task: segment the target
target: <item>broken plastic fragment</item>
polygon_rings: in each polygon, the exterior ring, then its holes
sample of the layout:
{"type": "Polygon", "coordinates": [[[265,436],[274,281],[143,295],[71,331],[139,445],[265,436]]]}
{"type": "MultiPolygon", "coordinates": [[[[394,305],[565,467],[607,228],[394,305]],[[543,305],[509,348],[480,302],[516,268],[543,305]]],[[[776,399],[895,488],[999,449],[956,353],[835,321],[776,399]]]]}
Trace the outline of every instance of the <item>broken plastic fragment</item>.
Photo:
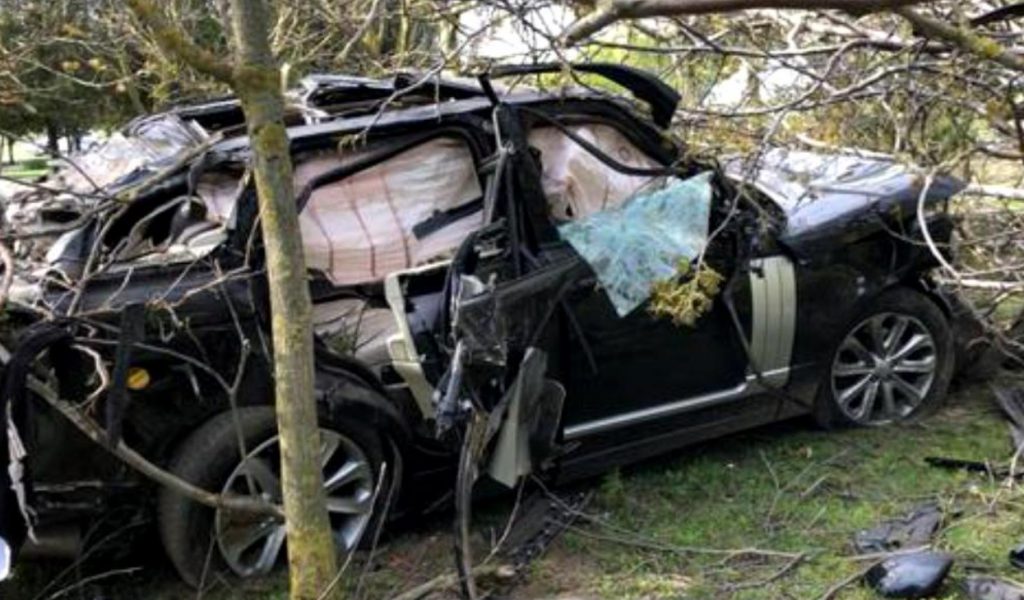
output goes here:
{"type": "Polygon", "coordinates": [[[855,537],[854,544],[857,550],[862,553],[886,552],[903,548],[911,548],[927,544],[942,522],[943,516],[941,510],[935,504],[926,504],[915,508],[906,518],[887,520],[870,529],[859,531],[855,537]]]}
{"type": "Polygon", "coordinates": [[[1024,589],[1006,581],[987,576],[973,576],[967,578],[964,584],[964,590],[969,600],[1024,600],[1024,589]]]}
{"type": "Polygon", "coordinates": [[[11,550],[9,544],[0,536],[0,581],[4,581],[9,577],[11,568],[11,550]]]}
{"type": "Polygon", "coordinates": [[[870,586],[883,596],[891,598],[907,598],[912,599],[930,597],[936,593],[953,564],[953,559],[949,555],[932,552],[922,552],[889,558],[871,568],[865,575],[865,579],[870,586]]]}
{"type": "Polygon", "coordinates": [[[678,263],[691,261],[698,256],[706,243],[712,192],[710,171],[684,180],[670,178],[653,187],[643,190],[618,207],[594,213],[583,219],[559,226],[559,233],[592,268],[619,316],[626,316],[649,298],[655,282],[677,278],[678,263]]]}
{"type": "Polygon", "coordinates": [[[576,521],[592,497],[590,492],[567,492],[556,495],[554,492],[536,491],[525,499],[514,520],[508,534],[499,547],[499,554],[518,569],[522,569],[532,561],[543,555],[554,541],[576,521]]]}
{"type": "Polygon", "coordinates": [[[1024,569],[1024,543],[1021,543],[1010,551],[1009,556],[1009,561],[1011,565],[1019,569],[1024,569]]]}
{"type": "Polygon", "coordinates": [[[7,476],[10,483],[10,490],[14,493],[19,511],[24,521],[27,536],[31,540],[36,541],[33,525],[35,521],[35,512],[28,503],[28,495],[24,481],[25,469],[23,460],[27,457],[27,451],[12,417],[10,403],[7,407],[7,424],[8,458],[7,476]]]}

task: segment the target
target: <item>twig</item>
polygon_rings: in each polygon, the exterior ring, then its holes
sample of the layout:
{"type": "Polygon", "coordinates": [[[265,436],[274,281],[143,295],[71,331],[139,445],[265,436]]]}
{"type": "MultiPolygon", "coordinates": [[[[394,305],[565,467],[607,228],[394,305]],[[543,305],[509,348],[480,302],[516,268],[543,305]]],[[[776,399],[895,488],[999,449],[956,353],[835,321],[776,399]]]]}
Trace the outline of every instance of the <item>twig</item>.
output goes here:
{"type": "Polygon", "coordinates": [[[228,494],[215,494],[202,489],[176,476],[152,463],[129,447],[122,441],[112,447],[108,444],[106,432],[69,402],[60,399],[55,392],[34,376],[30,376],[27,384],[30,389],[65,417],[86,436],[109,451],[141,474],[201,504],[215,508],[261,514],[267,514],[282,518],[284,514],[282,507],[257,498],[228,494]]]}
{"type": "MultiPolygon", "coordinates": [[[[436,577],[422,584],[393,597],[392,600],[419,600],[432,593],[452,589],[458,586],[460,581],[457,573],[447,573],[436,577]]],[[[509,580],[516,576],[516,570],[510,565],[498,564],[500,565],[480,565],[472,569],[471,573],[474,578],[492,577],[501,580],[509,580]]]]}
{"type": "Polygon", "coordinates": [[[335,58],[335,63],[342,63],[347,60],[349,55],[357,43],[361,41],[376,18],[379,8],[382,4],[382,0],[373,0],[373,2],[364,18],[363,22],[355,33],[351,37],[335,58]]]}
{"type": "Polygon", "coordinates": [[[782,578],[797,568],[806,559],[806,554],[800,553],[786,562],[782,567],[768,577],[750,582],[744,582],[736,584],[730,584],[725,587],[731,590],[738,590],[762,587],[770,584],[782,578]]]}
{"type": "Polygon", "coordinates": [[[125,575],[129,575],[140,571],[143,567],[130,567],[110,571],[93,575],[82,579],[74,583],[74,584],[56,592],[52,595],[48,597],[48,600],[56,600],[93,582],[116,576],[125,575]]]}
{"type": "Polygon", "coordinates": [[[578,527],[573,527],[573,531],[577,534],[594,539],[612,542],[639,548],[682,555],[690,554],[719,555],[732,557],[743,556],[753,556],[776,557],[791,559],[803,553],[796,553],[751,547],[736,549],[725,549],[672,545],[653,540],[633,539],[618,536],[598,534],[586,531],[578,527]]]}
{"type": "Polygon", "coordinates": [[[832,600],[839,591],[864,577],[866,573],[878,563],[876,562],[856,572],[850,576],[838,582],[828,589],[818,600],[832,600]]]}

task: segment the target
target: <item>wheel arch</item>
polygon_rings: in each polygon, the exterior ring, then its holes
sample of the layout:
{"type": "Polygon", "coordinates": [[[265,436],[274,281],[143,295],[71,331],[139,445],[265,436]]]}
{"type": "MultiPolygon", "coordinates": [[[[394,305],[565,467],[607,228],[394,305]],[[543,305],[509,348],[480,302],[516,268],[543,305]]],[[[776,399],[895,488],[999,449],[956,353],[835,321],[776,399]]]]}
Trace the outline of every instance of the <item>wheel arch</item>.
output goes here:
{"type": "Polygon", "coordinates": [[[409,419],[380,383],[366,380],[367,372],[352,370],[340,364],[324,364],[318,360],[316,371],[316,398],[323,417],[329,420],[343,416],[347,419],[366,425],[381,434],[383,446],[393,453],[397,469],[407,462],[408,455],[414,445],[412,427],[409,419]]]}

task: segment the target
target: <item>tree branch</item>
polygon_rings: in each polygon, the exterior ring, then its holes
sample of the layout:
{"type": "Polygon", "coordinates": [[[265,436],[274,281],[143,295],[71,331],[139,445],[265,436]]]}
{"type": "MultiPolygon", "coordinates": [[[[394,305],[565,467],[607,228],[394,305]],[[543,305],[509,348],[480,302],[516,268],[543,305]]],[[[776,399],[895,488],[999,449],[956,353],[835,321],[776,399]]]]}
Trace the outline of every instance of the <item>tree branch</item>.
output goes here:
{"type": "Polygon", "coordinates": [[[160,10],[151,0],[124,0],[138,19],[152,31],[154,39],[163,52],[180,60],[200,72],[225,82],[231,82],[233,75],[233,69],[231,64],[199,46],[182,32],[180,28],[169,23],[160,10]]]}
{"type": "Polygon", "coordinates": [[[894,9],[919,3],[923,0],[821,0],[809,2],[805,0],[612,0],[593,12],[583,17],[570,26],[563,34],[562,38],[566,46],[577,43],[609,25],[620,20],[662,16],[698,15],[741,11],[755,9],[774,9],[841,10],[855,14],[862,14],[894,9]]]}
{"type": "Polygon", "coordinates": [[[1004,49],[998,42],[986,36],[974,33],[963,27],[957,27],[920,13],[908,7],[899,7],[893,11],[908,21],[924,36],[940,39],[954,46],[988,60],[993,61],[1009,69],[1024,73],[1024,59],[1017,55],[1004,49]]]}
{"type": "Polygon", "coordinates": [[[113,447],[106,443],[106,432],[84,415],[72,404],[59,398],[53,390],[31,375],[27,387],[70,421],[76,428],[90,439],[103,447],[146,477],[179,493],[201,504],[211,507],[280,517],[284,515],[281,507],[256,498],[234,494],[218,494],[207,491],[180,478],[152,463],[121,441],[113,447]]]}

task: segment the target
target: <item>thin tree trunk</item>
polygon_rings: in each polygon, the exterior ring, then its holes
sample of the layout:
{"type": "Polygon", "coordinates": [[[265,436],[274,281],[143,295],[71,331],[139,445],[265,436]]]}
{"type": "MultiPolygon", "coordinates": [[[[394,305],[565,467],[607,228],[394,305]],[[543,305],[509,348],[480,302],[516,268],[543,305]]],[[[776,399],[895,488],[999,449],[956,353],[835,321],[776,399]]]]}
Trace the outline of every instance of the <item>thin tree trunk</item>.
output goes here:
{"type": "Polygon", "coordinates": [[[327,513],[319,453],[320,449],[314,384],[314,364],[311,302],[292,181],[292,167],[289,142],[284,124],[284,101],[279,72],[268,38],[273,21],[268,0],[229,0],[235,59],[234,65],[196,44],[180,27],[169,22],[153,0],[125,0],[139,19],[146,23],[163,51],[209,75],[231,84],[242,104],[250,139],[267,267],[271,306],[276,408],[281,454],[281,479],[287,534],[291,600],[308,600],[339,597],[340,592],[329,593],[336,569],[335,546],[327,513]]]}
{"type": "Polygon", "coordinates": [[[46,124],[47,146],[47,151],[51,157],[59,157],[60,153],[59,142],[59,133],[54,125],[50,123],[46,124]]]}
{"type": "Polygon", "coordinates": [[[267,37],[272,20],[267,0],[231,0],[232,24],[240,66],[236,69],[235,86],[242,103],[251,142],[270,289],[276,402],[281,452],[282,491],[286,516],[291,599],[316,600],[330,585],[336,570],[335,547],[326,510],[319,453],[317,413],[314,395],[314,364],[311,303],[292,181],[292,166],[284,119],[284,103],[279,74],[267,37]]]}

